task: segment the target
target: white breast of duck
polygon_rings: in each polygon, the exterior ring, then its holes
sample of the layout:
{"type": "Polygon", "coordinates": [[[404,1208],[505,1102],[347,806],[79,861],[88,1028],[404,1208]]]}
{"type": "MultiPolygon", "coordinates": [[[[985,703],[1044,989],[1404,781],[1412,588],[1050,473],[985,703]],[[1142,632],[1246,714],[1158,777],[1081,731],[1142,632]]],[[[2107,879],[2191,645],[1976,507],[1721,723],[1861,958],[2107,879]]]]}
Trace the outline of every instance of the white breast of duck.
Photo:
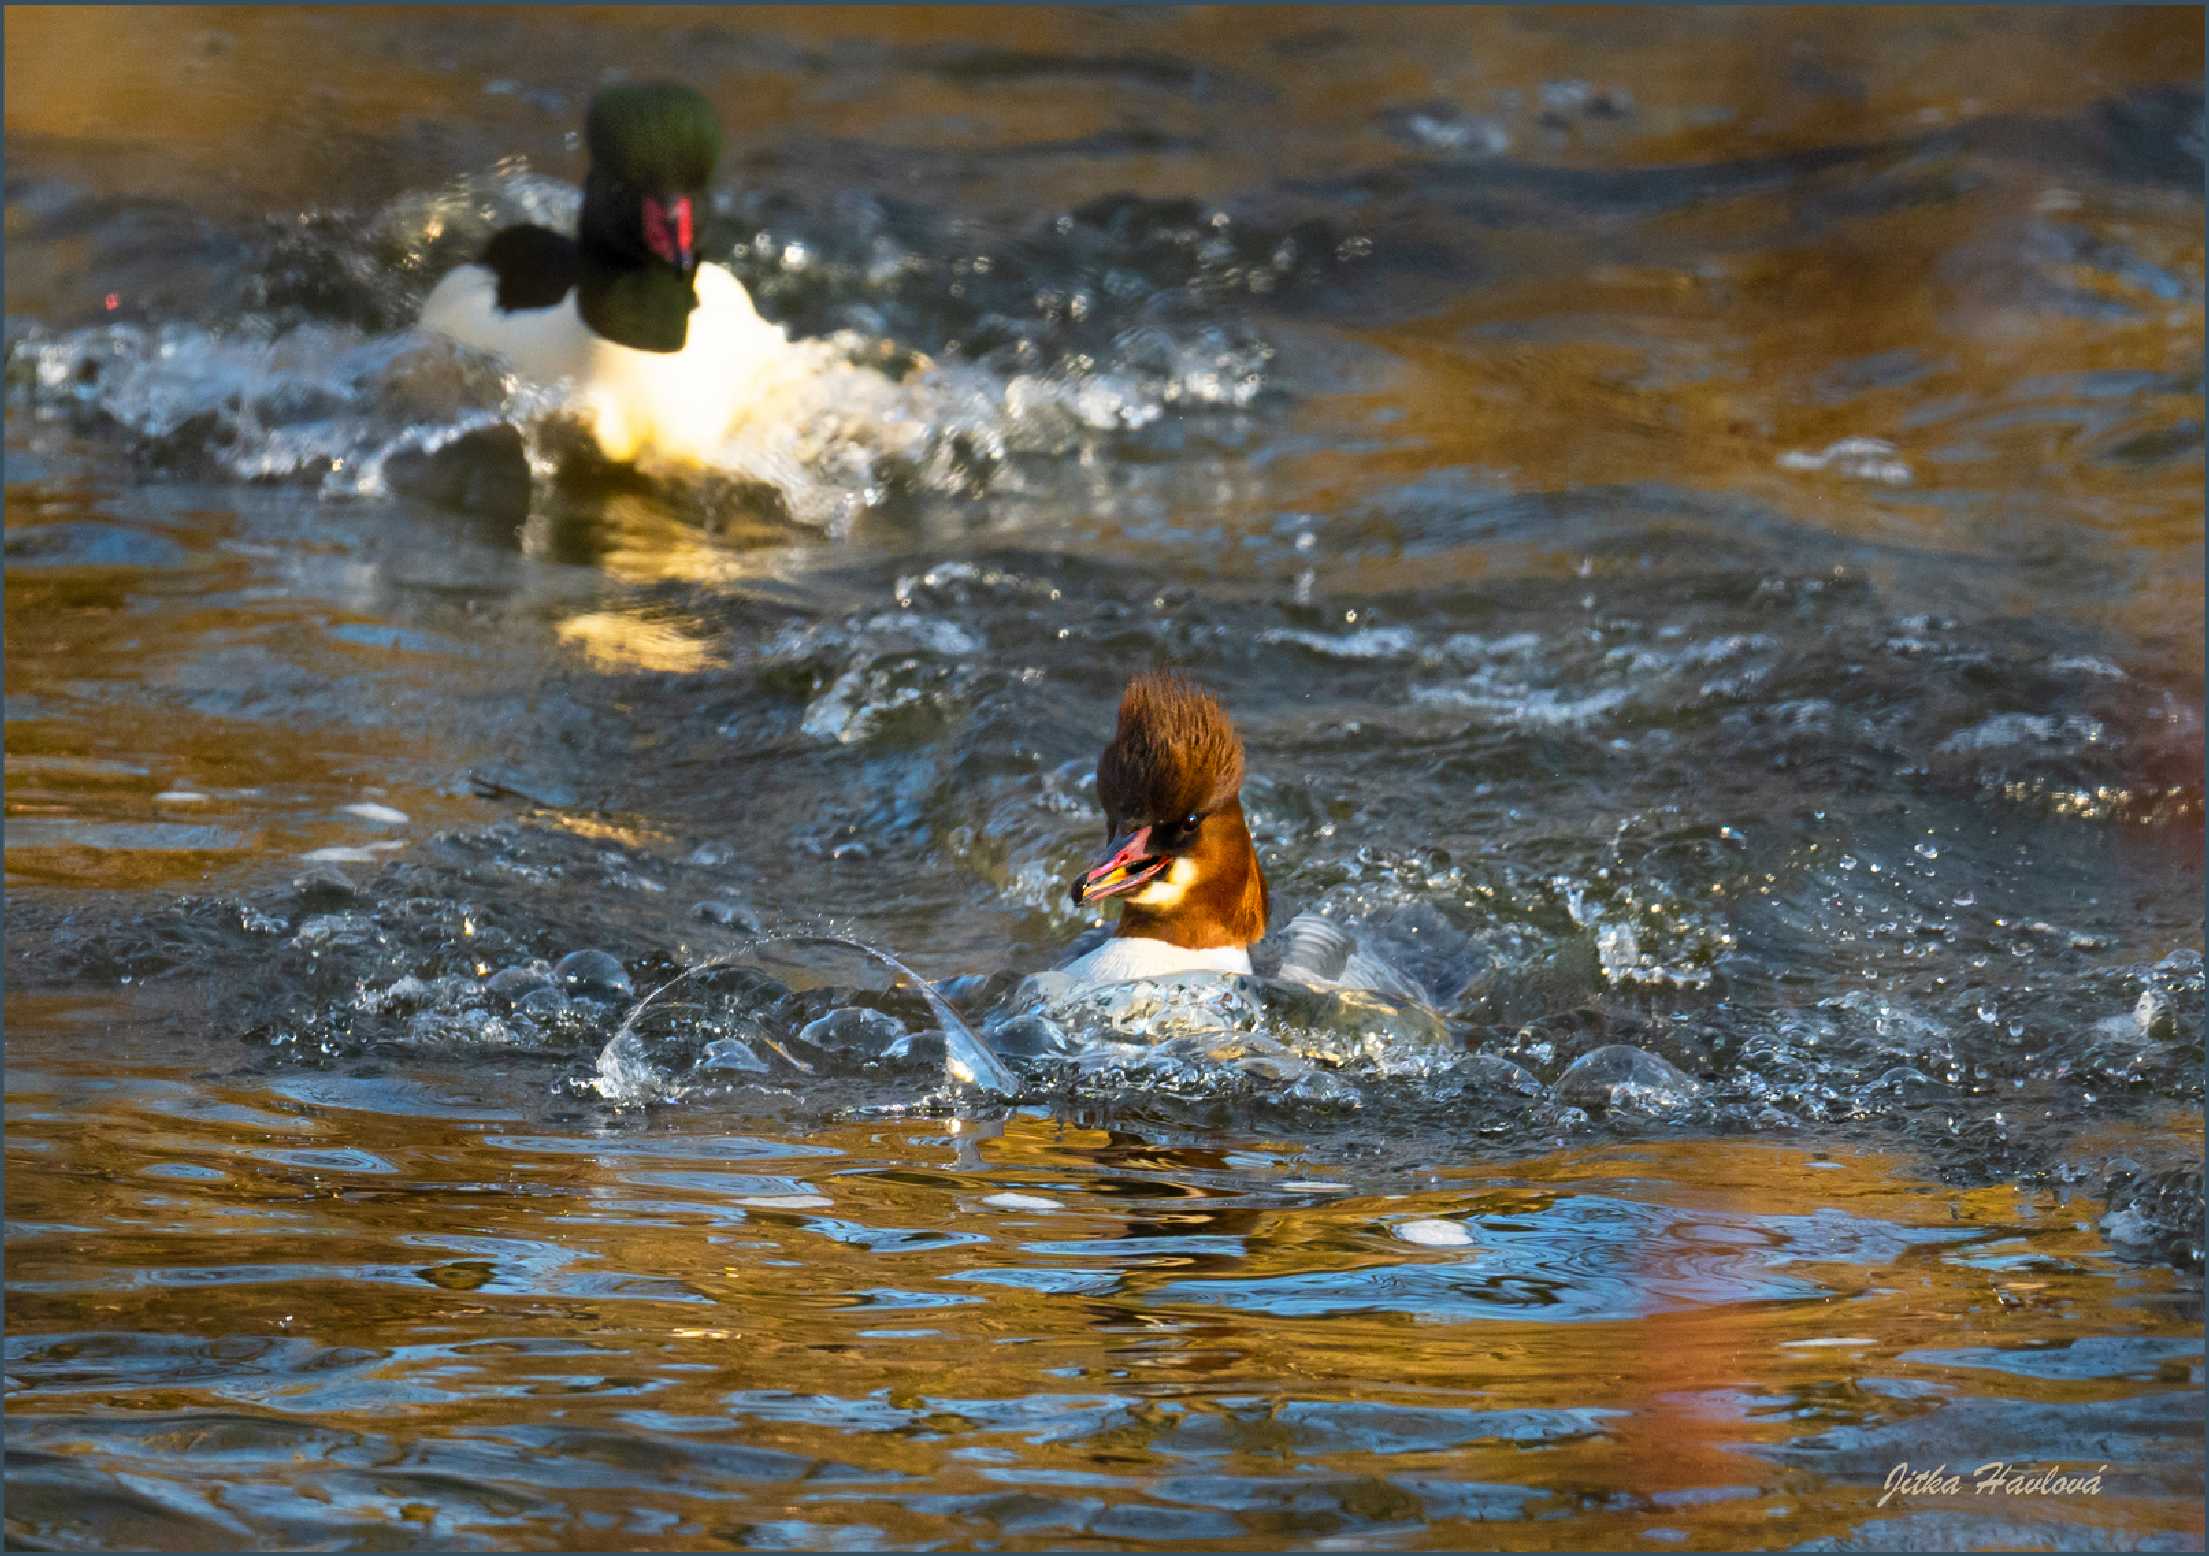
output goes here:
{"type": "Polygon", "coordinates": [[[1238,947],[1192,948],[1145,936],[1115,936],[1058,971],[1081,983],[1104,984],[1201,972],[1248,976],[1254,971],[1248,950],[1238,947]]]}
{"type": "Polygon", "coordinates": [[[583,317],[574,288],[549,308],[499,308],[500,275],[486,265],[466,265],[444,277],[425,304],[421,326],[465,345],[497,354],[525,379],[548,384],[569,381],[602,455],[623,464],[648,456],[688,463],[706,463],[751,413],[768,401],[787,341],[784,330],[760,318],[740,281],[719,265],[702,264],[693,275],[697,307],[689,314],[682,349],[665,353],[626,346],[593,330],[583,317]]]}
{"type": "Polygon", "coordinates": [[[501,357],[523,378],[543,383],[569,382],[603,456],[624,464],[647,456],[692,463],[707,461],[747,417],[770,400],[790,345],[783,331],[760,317],[741,282],[722,266],[696,262],[693,211],[718,157],[719,129],[703,97],[678,85],[612,87],[594,99],[586,125],[591,162],[576,236],[533,225],[505,228],[494,236],[478,262],[457,268],[434,287],[420,315],[422,328],[501,357]]]}

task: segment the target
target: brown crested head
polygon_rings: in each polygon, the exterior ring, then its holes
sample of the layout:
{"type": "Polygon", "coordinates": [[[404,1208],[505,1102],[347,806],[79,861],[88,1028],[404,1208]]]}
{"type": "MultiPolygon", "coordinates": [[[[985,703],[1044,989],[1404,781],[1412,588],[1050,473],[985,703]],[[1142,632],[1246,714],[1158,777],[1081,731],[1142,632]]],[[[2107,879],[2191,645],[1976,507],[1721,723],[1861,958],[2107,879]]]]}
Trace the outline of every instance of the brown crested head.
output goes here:
{"type": "Polygon", "coordinates": [[[1110,822],[1165,821],[1216,811],[1238,795],[1244,776],[1244,747],[1226,712],[1208,693],[1173,672],[1159,671],[1132,677],[1122,697],[1115,736],[1100,758],[1097,774],[1098,793],[1110,822]]]}
{"type": "Polygon", "coordinates": [[[1191,947],[1247,946],[1265,935],[1267,893],[1238,796],[1245,772],[1243,744],[1225,710],[1205,691],[1171,671],[1140,674],[1130,681],[1122,698],[1115,735],[1098,762],[1097,782],[1110,840],[1102,858],[1072,884],[1077,904],[1117,895],[1125,900],[1120,935],[1141,935],[1191,947]]]}

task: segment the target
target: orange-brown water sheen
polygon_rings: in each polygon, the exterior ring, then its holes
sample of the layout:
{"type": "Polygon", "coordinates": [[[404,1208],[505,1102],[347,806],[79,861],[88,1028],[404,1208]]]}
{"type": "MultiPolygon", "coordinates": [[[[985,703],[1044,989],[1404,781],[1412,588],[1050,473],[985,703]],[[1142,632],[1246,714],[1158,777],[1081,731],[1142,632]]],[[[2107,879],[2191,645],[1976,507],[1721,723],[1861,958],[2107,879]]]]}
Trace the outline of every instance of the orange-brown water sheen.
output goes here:
{"type": "MultiPolygon", "coordinates": [[[[587,1139],[548,1134],[481,1104],[393,1115],[250,1086],[198,1086],[183,1071],[50,1065],[10,1100],[11,1329],[52,1375],[55,1328],[183,1345],[303,1343],[324,1356],[289,1385],[219,1366],[129,1395],[130,1409],[162,1415],[238,1406],[258,1420],[301,1409],[351,1478],[346,1441],[407,1443],[390,1472],[526,1422],[591,1465],[587,1472],[515,1488],[523,1543],[650,1509],[674,1519],[652,1543],[704,1549],[728,1537],[726,1498],[823,1525],[863,1524],[894,1546],[979,1537],[1020,1485],[1040,1504],[1110,1485],[1109,1500],[1177,1510],[1195,1499],[1152,1478],[1215,1476],[1220,1497],[1255,1496],[1225,1547],[1322,1536],[1345,1513],[1265,1513],[1259,1491],[1287,1476],[1418,1546],[1581,1547],[1647,1541],[1650,1528],[1685,1527],[1696,1547],[1789,1545],[1855,1529],[1878,1490],[1783,1466],[1791,1442],[1903,1421],[1961,1387],[2016,1411],[2136,1395],[2137,1381],[1959,1372],[1941,1356],[1988,1346],[1985,1364],[2109,1332],[2183,1349],[2199,1325],[2176,1274],[2115,1267],[2076,1205],[2047,1194],[1941,1188],[1890,1157],[1742,1141],[1650,1142],[1444,1170],[1410,1193],[1265,1191],[1265,1171],[1205,1190],[1226,1148],[1153,1148],[1111,1132],[1022,1117],[961,1153],[942,1123],[847,1125],[787,1141],[684,1120],[587,1139]],[[1422,1316],[1394,1282],[1426,1265],[1478,1272],[1503,1239],[1533,1233],[1570,1321],[1555,1321],[1529,1287],[1499,1286],[1480,1316],[1422,1316]],[[686,1453],[734,1443],[797,1456],[782,1492],[685,1461],[645,1467],[593,1459],[641,1421],[670,1430],[686,1453]],[[1371,1308],[1300,1317],[1215,1294],[1293,1277],[1366,1294],[1371,1308]],[[1610,1260],[1575,1233],[1575,1207],[1664,1207],[1662,1226],[1610,1260]],[[1530,1491],[1510,1522],[1448,1516],[1405,1488],[1429,1480],[1530,1491]],[[1890,1230],[1898,1251],[1875,1265],[1819,1256],[1820,1219],[1890,1230]],[[1390,1229],[1432,1217],[1467,1225],[1471,1247],[1420,1248],[1390,1229]],[[990,1283],[1003,1270],[1079,1277],[1072,1291],[990,1283]],[[1043,1197],[1057,1208],[992,1207],[1004,1192],[1043,1197]]],[[[2200,1507],[2126,1492],[2151,1467],[2118,1465],[2103,1497],[2033,1509],[2071,1532],[2200,1537],[2200,1507]]],[[[315,1453],[287,1466],[242,1423],[237,1451],[270,1453],[262,1473],[303,1495],[332,1468],[315,1453]]],[[[1083,1542],[1081,1514],[1044,1507],[1035,1532],[993,1531],[1016,1547],[1083,1542]]],[[[459,1532],[499,1503],[498,1471],[432,1515],[459,1532]]],[[[1983,1456],[2070,1457],[2095,1449],[2072,1439],[1984,1445],[1983,1456]]],[[[43,1393],[30,1415],[97,1406],[97,1391],[43,1393]]],[[[81,1342],[88,1385],[127,1340],[81,1342]]],[[[2168,1384],[2199,1377],[2197,1360],[2160,1363],[2168,1384]]],[[[11,1002],[10,1021],[72,1014],[11,1002]]]]}

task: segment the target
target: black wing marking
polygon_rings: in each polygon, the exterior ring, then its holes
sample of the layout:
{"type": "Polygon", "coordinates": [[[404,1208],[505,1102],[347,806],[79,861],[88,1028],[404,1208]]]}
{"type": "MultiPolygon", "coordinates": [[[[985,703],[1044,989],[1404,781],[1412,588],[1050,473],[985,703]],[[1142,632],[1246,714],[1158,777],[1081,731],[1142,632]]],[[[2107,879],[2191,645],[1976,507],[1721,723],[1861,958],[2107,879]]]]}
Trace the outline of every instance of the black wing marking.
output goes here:
{"type": "Polygon", "coordinates": [[[481,262],[493,271],[497,281],[496,307],[503,312],[546,309],[558,305],[576,287],[580,270],[579,248],[574,240],[543,226],[530,224],[503,228],[490,239],[481,262]]]}

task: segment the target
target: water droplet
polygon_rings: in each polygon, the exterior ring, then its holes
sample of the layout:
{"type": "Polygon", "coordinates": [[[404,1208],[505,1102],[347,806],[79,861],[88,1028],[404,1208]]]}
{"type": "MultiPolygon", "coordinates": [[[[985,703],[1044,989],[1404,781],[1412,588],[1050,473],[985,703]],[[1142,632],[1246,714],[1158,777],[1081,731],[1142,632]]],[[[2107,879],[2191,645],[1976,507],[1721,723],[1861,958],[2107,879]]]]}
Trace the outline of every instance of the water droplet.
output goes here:
{"type": "Polygon", "coordinates": [[[1044,1196],[1010,1192],[1001,1192],[985,1196],[981,1202],[986,1205],[1009,1210],[1058,1210],[1066,1208],[1062,1202],[1044,1196]]]}
{"type": "Polygon", "coordinates": [[[625,999],[634,995],[633,984],[618,960],[603,950],[585,949],[569,953],[552,968],[552,976],[557,984],[570,992],[625,999]]]}
{"type": "Polygon", "coordinates": [[[1402,1223],[1393,1228],[1394,1235],[1400,1239],[1420,1246],[1437,1247],[1461,1247],[1473,1245],[1474,1238],[1463,1225],[1452,1221],[1429,1218],[1402,1223]]]}

